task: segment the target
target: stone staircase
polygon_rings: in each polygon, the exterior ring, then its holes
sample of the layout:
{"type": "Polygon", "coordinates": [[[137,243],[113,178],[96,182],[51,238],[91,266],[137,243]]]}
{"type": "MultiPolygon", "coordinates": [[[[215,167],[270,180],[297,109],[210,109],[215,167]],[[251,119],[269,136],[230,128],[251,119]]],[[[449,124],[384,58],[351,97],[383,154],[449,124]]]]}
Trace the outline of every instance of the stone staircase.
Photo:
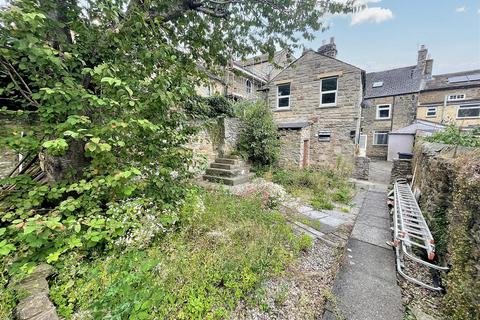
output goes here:
{"type": "Polygon", "coordinates": [[[248,165],[244,161],[239,158],[235,156],[226,156],[228,157],[216,158],[214,162],[210,164],[210,168],[207,169],[205,175],[203,175],[203,179],[212,182],[233,186],[245,183],[249,181],[254,175],[254,173],[250,173],[248,165]]]}

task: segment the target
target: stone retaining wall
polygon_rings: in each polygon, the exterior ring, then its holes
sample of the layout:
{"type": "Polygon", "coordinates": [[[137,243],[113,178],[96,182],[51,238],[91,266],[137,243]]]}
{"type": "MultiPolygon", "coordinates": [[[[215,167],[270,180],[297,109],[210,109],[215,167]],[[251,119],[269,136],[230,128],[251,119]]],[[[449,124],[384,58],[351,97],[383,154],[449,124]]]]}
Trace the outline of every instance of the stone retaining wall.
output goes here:
{"type": "Polygon", "coordinates": [[[397,179],[402,178],[406,179],[410,181],[412,177],[412,160],[408,159],[394,159],[393,162],[391,173],[390,182],[392,185],[397,179]]]}
{"type": "Polygon", "coordinates": [[[470,148],[450,146],[439,144],[420,142],[415,145],[413,164],[415,172],[414,190],[420,194],[419,203],[429,225],[435,240],[440,263],[451,266],[450,273],[443,274],[446,293],[444,300],[445,311],[450,319],[478,319],[478,297],[480,297],[480,148],[470,148]]]}

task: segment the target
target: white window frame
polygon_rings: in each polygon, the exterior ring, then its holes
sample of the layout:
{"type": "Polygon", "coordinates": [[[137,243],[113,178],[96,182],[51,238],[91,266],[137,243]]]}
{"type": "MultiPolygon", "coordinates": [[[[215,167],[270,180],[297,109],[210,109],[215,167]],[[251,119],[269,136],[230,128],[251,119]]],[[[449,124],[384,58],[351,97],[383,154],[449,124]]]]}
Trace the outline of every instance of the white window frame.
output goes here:
{"type": "Polygon", "coordinates": [[[246,92],[247,94],[251,94],[252,92],[252,82],[248,79],[247,78],[245,83],[246,87],[246,92]]]}
{"type": "Polygon", "coordinates": [[[337,76],[333,77],[323,78],[320,80],[320,107],[333,107],[337,106],[338,88],[338,83],[339,77],[337,76]],[[322,91],[323,81],[325,80],[329,80],[331,79],[336,79],[336,90],[334,90],[322,91]],[[327,94],[329,93],[335,93],[335,102],[333,103],[327,103],[323,104],[322,102],[322,98],[323,94],[327,94]]]}
{"type": "MultiPolygon", "coordinates": [[[[391,119],[392,108],[391,104],[378,104],[380,105],[376,105],[376,120],[387,120],[391,119]],[[388,107],[389,114],[388,117],[380,117],[380,108],[387,107],[388,107]]],[[[384,110],[386,109],[381,109],[384,110]]]]}
{"type": "Polygon", "coordinates": [[[480,104],[476,104],[474,105],[463,105],[458,107],[457,112],[457,119],[479,119],[480,117],[480,113],[479,116],[467,117],[460,117],[459,115],[459,111],[462,109],[480,109],[480,104]]]}
{"type": "Polygon", "coordinates": [[[373,133],[373,145],[380,146],[388,146],[388,137],[389,131],[387,130],[374,130],[373,133]],[[377,141],[376,136],[381,134],[386,134],[387,136],[387,143],[385,144],[378,144],[377,141]]]}
{"type": "Polygon", "coordinates": [[[291,105],[291,82],[284,82],[286,83],[281,83],[277,84],[276,88],[277,100],[277,104],[276,108],[282,110],[290,109],[291,105]],[[281,96],[279,94],[279,87],[282,86],[286,86],[284,85],[289,85],[290,89],[290,94],[281,96]],[[283,98],[288,98],[288,106],[282,107],[279,106],[279,100],[283,98]]]}
{"type": "Polygon", "coordinates": [[[427,107],[426,110],[425,116],[428,118],[432,118],[437,117],[437,112],[438,108],[436,107],[427,107]],[[432,115],[430,114],[429,116],[429,112],[434,112],[434,114],[432,115]]]}
{"type": "Polygon", "coordinates": [[[466,99],[466,95],[464,94],[450,94],[452,95],[447,95],[447,101],[461,101],[466,99]]]}

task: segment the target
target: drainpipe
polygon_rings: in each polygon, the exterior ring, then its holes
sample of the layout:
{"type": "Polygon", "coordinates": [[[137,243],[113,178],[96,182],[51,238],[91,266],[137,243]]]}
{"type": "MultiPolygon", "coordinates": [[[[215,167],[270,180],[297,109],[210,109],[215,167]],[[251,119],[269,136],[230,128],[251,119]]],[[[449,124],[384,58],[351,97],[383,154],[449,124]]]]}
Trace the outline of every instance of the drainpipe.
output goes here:
{"type": "Polygon", "coordinates": [[[393,96],[393,100],[391,108],[391,126],[390,131],[393,131],[394,115],[395,106],[396,100],[396,96],[393,96]]]}
{"type": "Polygon", "coordinates": [[[444,122],[444,115],[447,103],[447,99],[448,95],[445,95],[444,100],[443,106],[442,108],[441,119],[440,124],[443,124],[444,122]]]}

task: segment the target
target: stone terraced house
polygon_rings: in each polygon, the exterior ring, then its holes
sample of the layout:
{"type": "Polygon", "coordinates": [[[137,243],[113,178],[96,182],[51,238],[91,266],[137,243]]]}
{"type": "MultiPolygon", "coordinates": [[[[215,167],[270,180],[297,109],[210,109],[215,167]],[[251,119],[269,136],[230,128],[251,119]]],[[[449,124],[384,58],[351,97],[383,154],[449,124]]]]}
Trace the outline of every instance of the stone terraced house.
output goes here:
{"type": "Polygon", "coordinates": [[[480,70],[468,71],[438,75],[434,75],[431,79],[427,81],[424,87],[421,91],[419,101],[417,108],[416,118],[420,120],[441,124],[453,124],[463,129],[468,129],[480,126],[480,70]]]}
{"type": "Polygon", "coordinates": [[[427,58],[428,51],[423,45],[418,52],[417,64],[401,68],[369,73],[366,74],[365,85],[364,100],[362,104],[362,109],[361,132],[359,140],[359,154],[376,159],[387,159],[389,133],[412,124],[416,116],[416,110],[419,98],[420,91],[424,85],[427,79],[431,78],[433,65],[433,60],[427,58]]]}
{"type": "Polygon", "coordinates": [[[364,72],[359,68],[342,61],[336,59],[337,52],[333,37],[328,44],[324,44],[318,51],[308,50],[272,79],[264,89],[268,106],[272,109],[274,118],[278,125],[281,148],[280,165],[288,167],[317,167],[329,165],[333,165],[340,160],[352,162],[354,154],[356,141],[359,133],[361,104],[362,100],[362,81],[364,72]]]}

